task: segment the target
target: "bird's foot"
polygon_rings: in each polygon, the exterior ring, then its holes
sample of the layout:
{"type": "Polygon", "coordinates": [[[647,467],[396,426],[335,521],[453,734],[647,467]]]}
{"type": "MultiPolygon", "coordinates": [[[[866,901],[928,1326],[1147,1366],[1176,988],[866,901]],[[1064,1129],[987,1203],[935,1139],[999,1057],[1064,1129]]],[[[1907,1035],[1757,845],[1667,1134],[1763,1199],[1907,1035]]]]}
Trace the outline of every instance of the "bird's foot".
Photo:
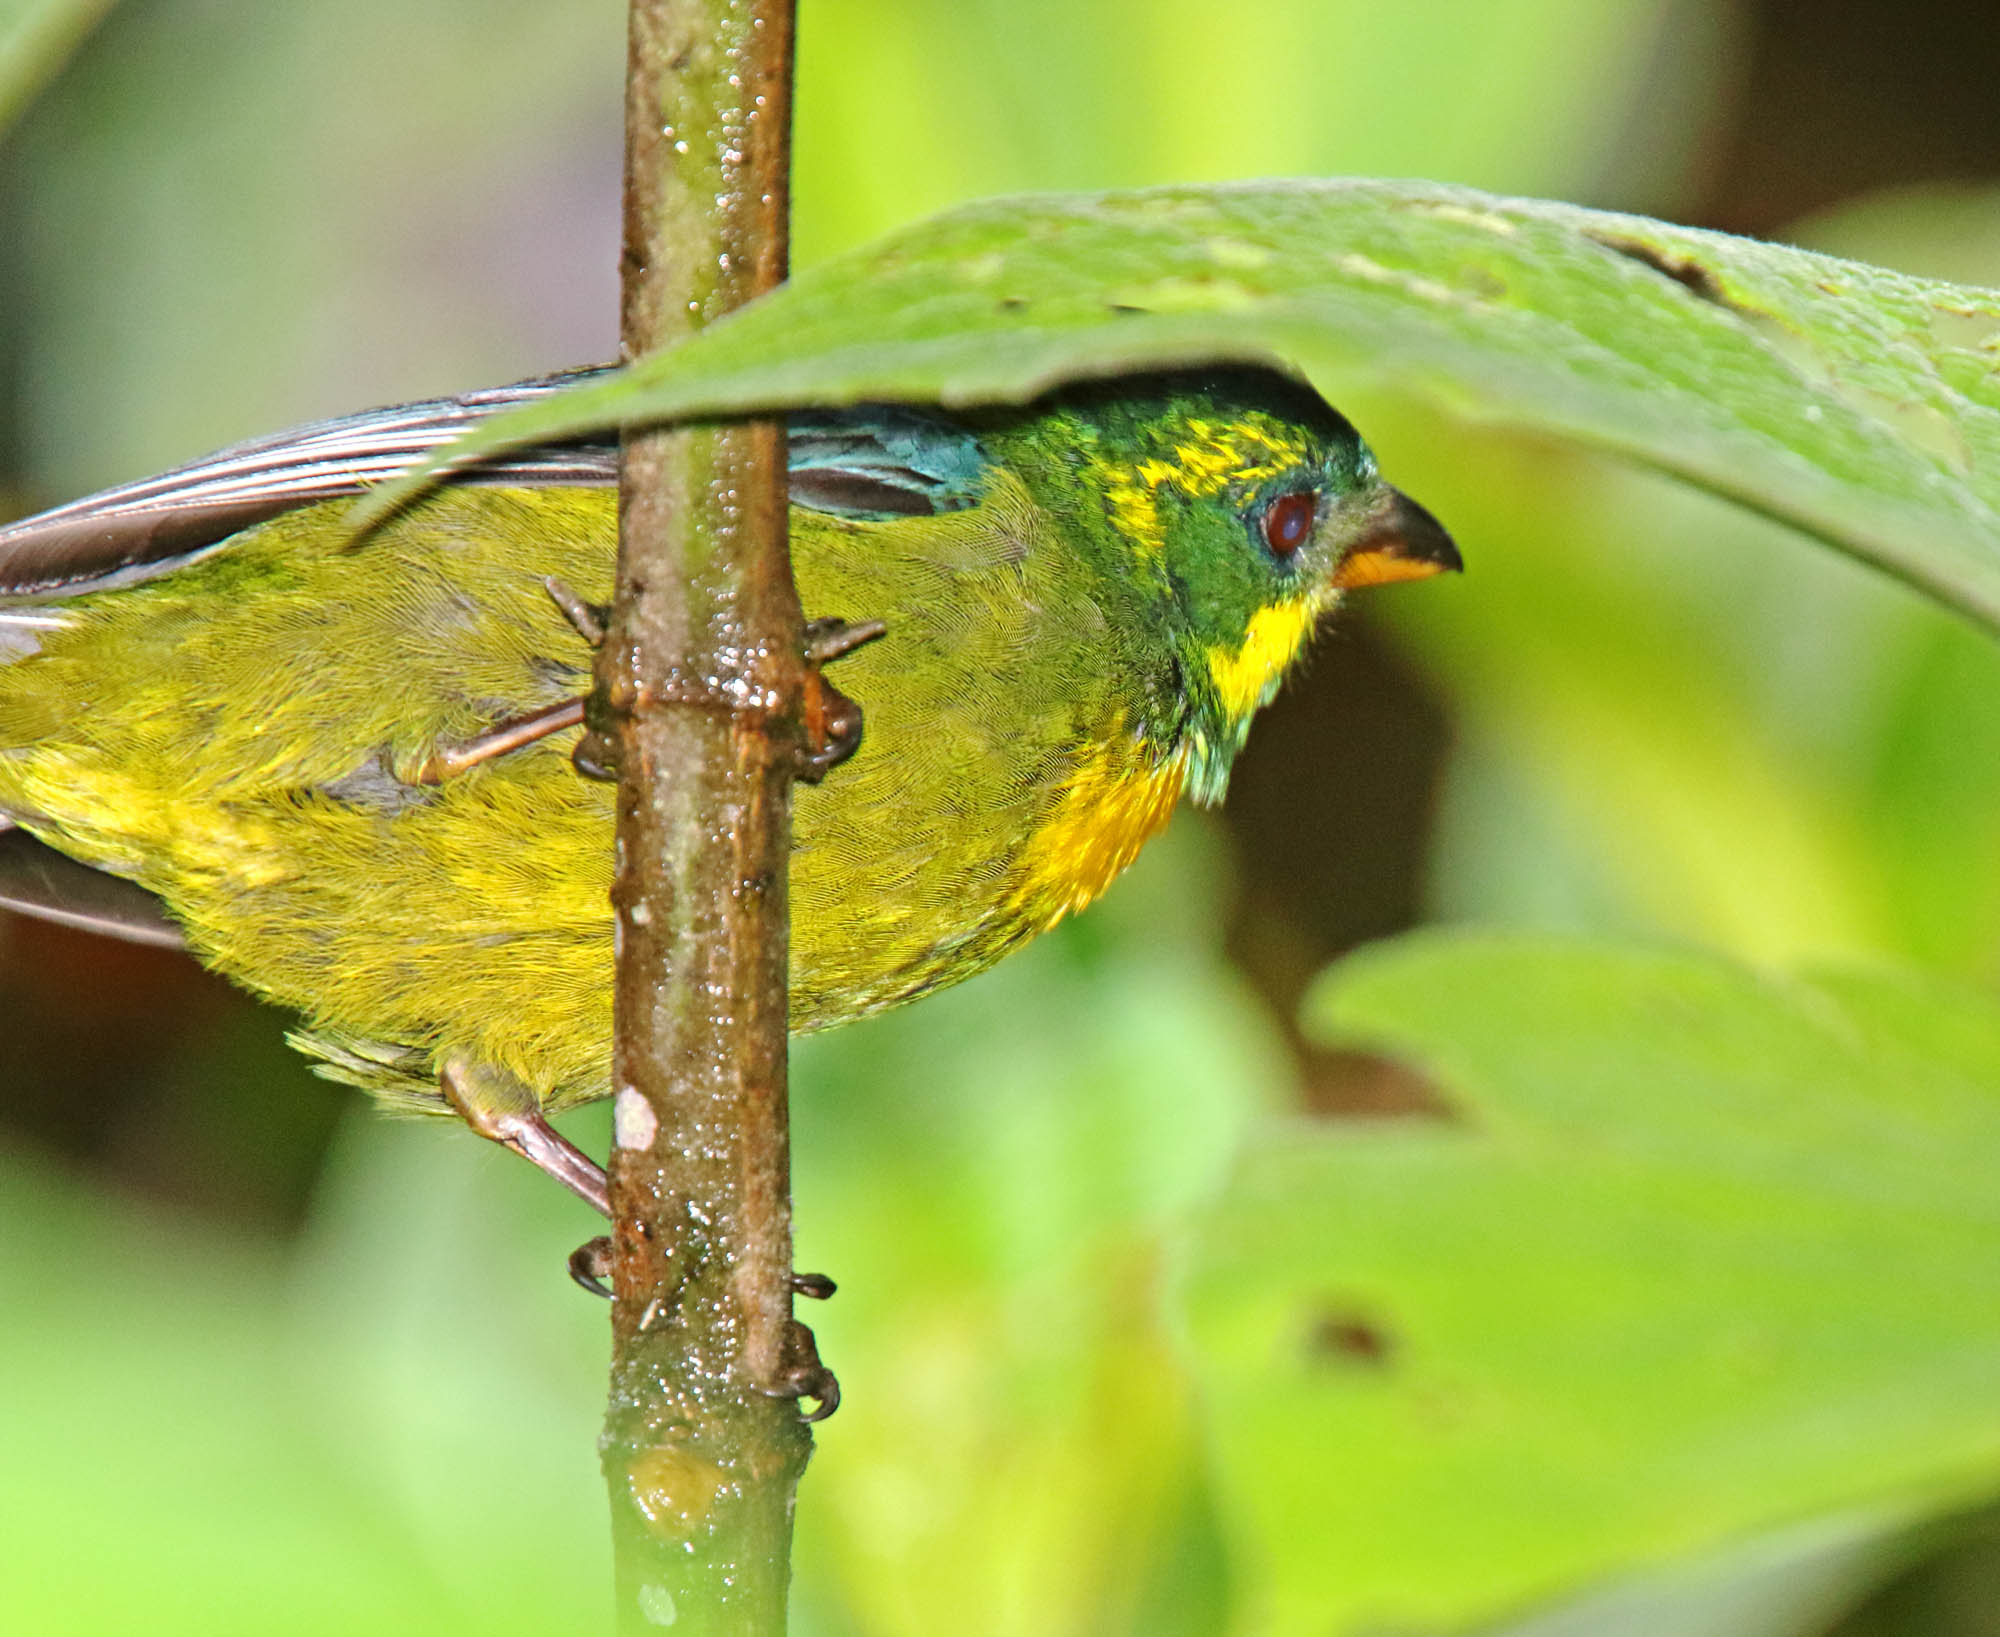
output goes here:
{"type": "MultiPolygon", "coordinates": [[[[783,1355],[775,1381],[763,1388],[768,1396],[813,1401],[811,1410],[801,1410],[802,1420],[811,1423],[825,1420],[839,1408],[841,1393],[837,1377],[819,1358],[814,1334],[808,1326],[794,1319],[786,1321],[783,1355]]],[[[612,1250],[610,1238],[600,1235],[581,1246],[568,1258],[570,1277],[589,1292],[610,1300],[613,1293],[607,1282],[611,1267],[612,1250]]],[[[793,1275],[794,1293],[821,1299],[833,1295],[834,1282],[821,1274],[793,1275]]]]}
{"type": "MultiPolygon", "coordinates": [[[[797,776],[814,784],[855,752],[861,742],[863,723],[862,707],[825,679],[822,667],[887,633],[881,620],[852,624],[839,618],[809,621],[805,635],[806,673],[803,700],[803,740],[797,776]]],[[[572,750],[572,763],[580,775],[601,782],[617,782],[617,750],[613,738],[592,719],[583,700],[564,707],[568,713],[559,726],[583,725],[585,730],[572,750]]],[[[558,579],[544,580],[549,595],[573,626],[595,647],[602,645],[608,611],[586,602],[558,579]]],[[[482,752],[478,760],[524,741],[518,737],[530,718],[520,723],[506,723],[449,754],[465,756],[471,748],[482,752]],[[491,740],[498,748],[485,748],[491,740]]]]}
{"type": "MultiPolygon", "coordinates": [[[[610,606],[590,603],[557,576],[545,576],[542,583],[549,597],[571,626],[594,651],[605,643],[611,611],[610,606]]],[[[579,701],[579,719],[586,729],[572,750],[572,765],[581,776],[599,782],[615,783],[618,777],[615,747],[610,737],[598,731],[588,718],[587,701],[579,701]]]]}

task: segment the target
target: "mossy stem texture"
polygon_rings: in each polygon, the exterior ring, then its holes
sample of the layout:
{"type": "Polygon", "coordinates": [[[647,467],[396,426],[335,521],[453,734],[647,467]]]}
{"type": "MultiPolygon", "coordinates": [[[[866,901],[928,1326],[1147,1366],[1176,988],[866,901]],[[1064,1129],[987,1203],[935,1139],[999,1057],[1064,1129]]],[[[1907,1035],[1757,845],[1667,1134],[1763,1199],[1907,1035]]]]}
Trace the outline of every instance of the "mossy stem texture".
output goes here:
{"type": "MultiPolygon", "coordinates": [[[[614,1361],[602,1453],[613,1513],[620,1632],[783,1633],[794,1489],[811,1447],[794,1398],[779,1395],[793,1344],[787,1095],[787,889],[791,788],[800,748],[803,625],[787,558],[782,422],[628,432],[623,451],[618,599],[601,657],[592,724],[615,752],[618,775],[616,1138],[610,1169],[614,1256],[614,1361]]],[[[628,90],[622,334],[627,357],[671,344],[782,281],[785,273],[793,7],[789,0],[632,0],[628,90]]]]}

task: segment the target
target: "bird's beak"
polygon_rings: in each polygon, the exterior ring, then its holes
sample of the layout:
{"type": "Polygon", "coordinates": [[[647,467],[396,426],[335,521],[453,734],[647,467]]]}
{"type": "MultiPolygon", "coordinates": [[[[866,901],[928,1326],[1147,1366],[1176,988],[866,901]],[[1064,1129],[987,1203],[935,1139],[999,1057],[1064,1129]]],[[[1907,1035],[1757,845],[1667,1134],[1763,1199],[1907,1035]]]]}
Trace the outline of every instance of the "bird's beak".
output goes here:
{"type": "Polygon", "coordinates": [[[1361,532],[1335,570],[1331,582],[1338,589],[1345,590],[1430,577],[1440,573],[1462,571],[1463,561],[1454,543],[1440,523],[1428,511],[1400,491],[1389,486],[1364,523],[1361,532]]]}

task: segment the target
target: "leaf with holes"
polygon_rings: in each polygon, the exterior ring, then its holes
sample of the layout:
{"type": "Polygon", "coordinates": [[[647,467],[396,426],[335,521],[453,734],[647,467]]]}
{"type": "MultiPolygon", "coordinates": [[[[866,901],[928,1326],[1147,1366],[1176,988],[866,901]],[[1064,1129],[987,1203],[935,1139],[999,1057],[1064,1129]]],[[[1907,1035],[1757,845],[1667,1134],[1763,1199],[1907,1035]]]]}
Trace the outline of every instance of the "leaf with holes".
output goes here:
{"type": "MultiPolygon", "coordinates": [[[[1432,397],[1468,414],[1562,435],[1665,470],[1790,522],[2000,626],[2000,294],[1919,279],[1802,251],[1559,204],[1505,199],[1435,183],[1281,182],[993,201],[956,210],[814,269],[684,344],[617,375],[494,422],[457,448],[461,457],[623,423],[873,399],[936,400],[955,405],[1023,400],[1069,378],[1221,359],[1274,362],[1303,371],[1331,399],[1363,378],[1432,397]]],[[[410,489],[386,488],[361,516],[379,515],[410,489]]]]}
{"type": "Polygon", "coordinates": [[[1380,947],[1335,969],[1308,1002],[1312,1030],[1423,1067],[1454,1110],[1454,1119],[1280,1125],[1252,1148],[1198,1232],[1185,1292],[1230,1538],[1260,1632],[1462,1628],[1836,1512],[1903,1520],[2000,1490],[2000,1193],[2000,1013],[1990,1001],[1883,974],[1778,979],[1703,956],[1520,937],[1430,935],[1380,947]]]}

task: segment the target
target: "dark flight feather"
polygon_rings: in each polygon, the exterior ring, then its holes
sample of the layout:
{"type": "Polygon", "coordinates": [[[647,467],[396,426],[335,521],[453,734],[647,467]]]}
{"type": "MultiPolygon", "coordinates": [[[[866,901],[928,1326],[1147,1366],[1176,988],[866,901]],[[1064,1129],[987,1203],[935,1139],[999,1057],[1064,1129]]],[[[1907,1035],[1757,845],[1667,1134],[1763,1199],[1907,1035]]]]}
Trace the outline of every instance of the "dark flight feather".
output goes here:
{"type": "Polygon", "coordinates": [[[184,948],[183,935],[153,894],[125,879],[77,862],[0,819],[0,908],[80,929],[164,948],[184,948]]]}
{"type": "MultiPolygon", "coordinates": [[[[44,602],[132,583],[164,574],[245,529],[296,507],[360,493],[403,472],[490,416],[533,402],[601,371],[577,371],[488,390],[353,414],[243,443],[163,474],[113,488],[0,528],[0,599],[44,602]]],[[[789,459],[795,503],[839,515],[878,519],[954,510],[977,503],[987,459],[972,433],[936,415],[902,407],[800,412],[790,417],[789,459]]],[[[580,442],[513,451],[451,473],[450,483],[501,486],[615,486],[618,477],[616,443],[580,442]]]]}

